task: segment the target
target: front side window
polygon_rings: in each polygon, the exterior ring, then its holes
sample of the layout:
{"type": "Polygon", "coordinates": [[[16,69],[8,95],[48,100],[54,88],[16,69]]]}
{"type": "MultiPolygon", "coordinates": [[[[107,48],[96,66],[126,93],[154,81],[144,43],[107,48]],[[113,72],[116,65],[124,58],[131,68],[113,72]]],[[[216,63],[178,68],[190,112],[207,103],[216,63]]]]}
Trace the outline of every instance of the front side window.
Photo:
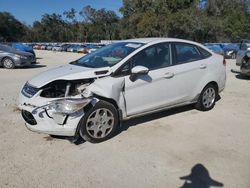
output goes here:
{"type": "Polygon", "coordinates": [[[146,67],[150,70],[158,69],[161,68],[166,67],[171,65],[170,56],[170,44],[168,43],[159,43],[161,44],[154,45],[143,50],[137,54],[132,58],[132,67],[138,66],[142,66],[146,67]]]}
{"type": "Polygon", "coordinates": [[[202,56],[196,46],[191,44],[181,43],[175,43],[174,47],[175,49],[176,59],[176,63],[178,64],[190,62],[195,61],[202,59],[202,56]]]}
{"type": "Polygon", "coordinates": [[[144,45],[142,43],[126,42],[121,42],[117,43],[111,44],[89,54],[71,63],[71,64],[81,66],[93,68],[110,67],[114,66],[131,53],[139,48],[144,45]]]}

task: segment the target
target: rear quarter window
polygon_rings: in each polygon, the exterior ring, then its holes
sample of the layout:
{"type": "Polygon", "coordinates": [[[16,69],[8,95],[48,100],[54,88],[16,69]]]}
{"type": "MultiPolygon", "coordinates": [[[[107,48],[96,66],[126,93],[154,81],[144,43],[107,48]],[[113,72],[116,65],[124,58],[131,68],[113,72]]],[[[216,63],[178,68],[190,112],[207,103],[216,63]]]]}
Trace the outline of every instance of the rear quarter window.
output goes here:
{"type": "Polygon", "coordinates": [[[198,47],[198,48],[200,52],[204,58],[208,58],[208,57],[212,56],[212,54],[203,48],[202,47],[198,47]]]}

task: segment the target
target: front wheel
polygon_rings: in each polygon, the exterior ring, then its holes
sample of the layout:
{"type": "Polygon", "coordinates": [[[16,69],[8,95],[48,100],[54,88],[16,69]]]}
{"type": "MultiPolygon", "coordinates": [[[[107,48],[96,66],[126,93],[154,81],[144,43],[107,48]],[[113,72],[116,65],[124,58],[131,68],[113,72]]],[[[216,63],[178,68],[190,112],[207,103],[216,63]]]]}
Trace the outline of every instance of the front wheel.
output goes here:
{"type": "Polygon", "coordinates": [[[92,143],[97,143],[102,142],[109,139],[110,138],[114,135],[118,127],[119,119],[118,113],[116,108],[115,108],[113,104],[103,101],[99,101],[96,105],[87,112],[81,120],[80,123],[80,134],[83,139],[92,143]]]}
{"type": "Polygon", "coordinates": [[[11,69],[15,68],[15,65],[12,59],[6,57],[6,58],[3,59],[2,63],[3,67],[7,69],[11,69]]]}
{"type": "Polygon", "coordinates": [[[216,100],[218,95],[218,91],[217,87],[213,84],[208,84],[202,91],[200,95],[197,103],[196,104],[196,108],[199,110],[204,111],[208,111],[212,109],[215,105],[216,100]]]}

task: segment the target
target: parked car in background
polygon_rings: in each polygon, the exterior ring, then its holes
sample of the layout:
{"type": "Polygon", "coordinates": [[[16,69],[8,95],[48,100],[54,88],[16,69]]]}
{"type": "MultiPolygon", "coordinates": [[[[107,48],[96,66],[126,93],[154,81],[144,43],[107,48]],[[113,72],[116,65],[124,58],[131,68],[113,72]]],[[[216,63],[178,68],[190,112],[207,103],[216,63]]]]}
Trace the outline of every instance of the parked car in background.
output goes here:
{"type": "Polygon", "coordinates": [[[23,67],[31,65],[34,61],[35,63],[35,57],[32,53],[20,51],[21,50],[17,50],[7,45],[1,45],[0,43],[0,66],[1,66],[7,69],[12,69],[16,67],[23,67]]]}
{"type": "Polygon", "coordinates": [[[26,45],[22,43],[10,43],[10,46],[16,49],[17,50],[18,50],[31,53],[35,56],[36,56],[34,51],[32,47],[28,45],[26,45]]]}
{"type": "Polygon", "coordinates": [[[29,130],[55,135],[76,136],[80,135],[85,140],[92,142],[101,142],[110,138],[115,134],[122,121],[128,119],[171,108],[191,104],[195,104],[196,108],[203,111],[211,110],[214,106],[219,93],[224,89],[226,77],[225,62],[223,57],[211,51],[202,45],[191,41],[166,38],[148,38],[144,39],[135,39],[122,41],[108,45],[69,64],[52,69],[40,74],[27,82],[24,86],[20,94],[20,103],[19,107],[29,130]]]}
{"type": "Polygon", "coordinates": [[[236,61],[236,65],[240,66],[242,63],[243,59],[245,56],[246,52],[250,51],[250,40],[244,39],[243,39],[240,44],[240,48],[237,54],[236,61]]]}
{"type": "Polygon", "coordinates": [[[53,45],[50,45],[50,44],[46,46],[46,50],[47,50],[51,51],[53,47],[53,45]]]}
{"type": "Polygon", "coordinates": [[[100,46],[92,44],[91,44],[87,46],[87,52],[90,53],[94,52],[95,51],[100,48],[100,46]]]}
{"type": "Polygon", "coordinates": [[[68,52],[73,52],[75,47],[75,44],[72,44],[68,46],[67,51],[68,52]]]}
{"type": "Polygon", "coordinates": [[[248,51],[247,53],[246,51],[245,57],[244,55],[243,59],[240,69],[241,70],[241,74],[245,76],[250,76],[250,51],[248,51]]]}
{"type": "Polygon", "coordinates": [[[40,49],[42,50],[46,50],[47,45],[46,44],[42,44],[44,45],[41,45],[40,49]]]}
{"type": "Polygon", "coordinates": [[[86,47],[88,46],[84,45],[82,45],[78,48],[77,52],[80,53],[88,54],[86,53],[88,53],[86,47]]]}
{"type": "Polygon", "coordinates": [[[69,44],[64,44],[60,47],[59,51],[67,51],[67,48],[71,45],[69,44]]]}
{"type": "Polygon", "coordinates": [[[62,45],[55,45],[52,47],[52,51],[60,51],[62,45]]]}
{"type": "Polygon", "coordinates": [[[40,50],[42,45],[41,44],[37,44],[33,46],[33,49],[40,50]]]}
{"type": "Polygon", "coordinates": [[[81,45],[78,44],[74,45],[72,49],[74,50],[71,52],[78,52],[78,48],[79,49],[83,46],[81,45]]]}
{"type": "Polygon", "coordinates": [[[206,47],[211,50],[215,53],[216,53],[220,55],[224,56],[224,51],[221,47],[220,45],[212,44],[205,44],[206,47]]]}
{"type": "Polygon", "coordinates": [[[225,46],[224,45],[223,51],[224,49],[225,58],[234,59],[236,59],[236,56],[239,50],[239,45],[237,44],[229,44],[225,46]]]}

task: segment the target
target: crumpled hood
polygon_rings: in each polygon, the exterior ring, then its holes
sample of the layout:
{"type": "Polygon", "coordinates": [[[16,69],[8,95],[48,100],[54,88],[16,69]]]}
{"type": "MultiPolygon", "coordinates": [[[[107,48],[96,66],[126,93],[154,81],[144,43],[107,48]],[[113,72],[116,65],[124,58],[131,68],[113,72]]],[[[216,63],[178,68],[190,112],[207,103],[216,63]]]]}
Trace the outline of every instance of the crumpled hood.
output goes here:
{"type": "Polygon", "coordinates": [[[73,80],[86,79],[110,75],[111,71],[112,70],[108,67],[100,68],[92,68],[84,67],[68,64],[67,64],[49,70],[41,73],[29,80],[28,83],[35,87],[40,88],[49,83],[53,81],[60,80],[73,80]],[[97,73],[95,72],[101,72],[99,74],[95,74],[97,73]],[[104,71],[102,72],[99,71],[104,71]]]}

